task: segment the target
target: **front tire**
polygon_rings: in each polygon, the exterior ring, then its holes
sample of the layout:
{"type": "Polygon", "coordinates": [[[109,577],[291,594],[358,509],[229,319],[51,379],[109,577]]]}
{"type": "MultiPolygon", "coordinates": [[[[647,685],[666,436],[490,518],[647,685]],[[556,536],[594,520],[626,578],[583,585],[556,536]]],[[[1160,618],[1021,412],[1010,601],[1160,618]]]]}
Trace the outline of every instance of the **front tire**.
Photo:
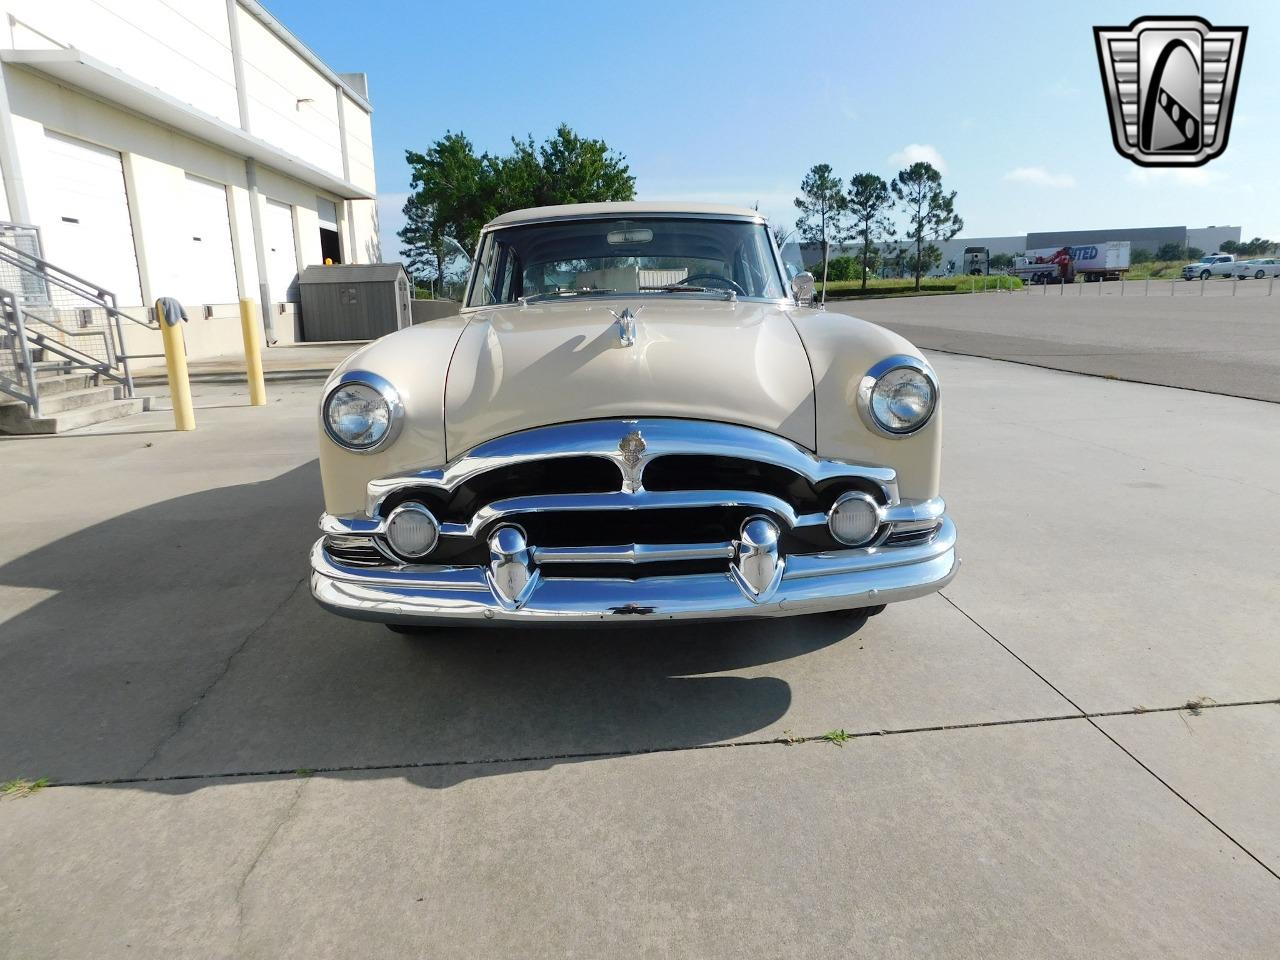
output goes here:
{"type": "Polygon", "coordinates": [[[1263,279],[1265,275],[1264,271],[1260,270],[1254,274],[1255,279],[1263,279]]]}
{"type": "Polygon", "coordinates": [[[1210,271],[1206,270],[1202,270],[1200,274],[1200,279],[1205,280],[1209,279],[1211,275],[1210,271]]]}

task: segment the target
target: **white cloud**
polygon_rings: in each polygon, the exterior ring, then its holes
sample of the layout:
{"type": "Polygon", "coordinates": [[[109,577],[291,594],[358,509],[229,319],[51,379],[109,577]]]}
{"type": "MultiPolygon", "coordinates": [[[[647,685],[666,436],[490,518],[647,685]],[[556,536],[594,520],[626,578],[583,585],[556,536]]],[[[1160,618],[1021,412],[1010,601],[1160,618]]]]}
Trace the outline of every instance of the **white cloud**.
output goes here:
{"type": "Polygon", "coordinates": [[[1181,186],[1190,186],[1201,187],[1227,180],[1227,175],[1217,170],[1211,170],[1205,167],[1191,167],[1189,168],[1136,168],[1130,171],[1127,176],[1128,181],[1143,187],[1165,183],[1171,183],[1181,186]]]}
{"type": "Polygon", "coordinates": [[[1076,185],[1074,177],[1068,174],[1055,174],[1040,166],[1032,167],[1018,167],[1004,174],[1004,180],[1054,188],[1070,188],[1076,185]]]}
{"type": "Polygon", "coordinates": [[[905,167],[917,162],[927,162],[944,175],[948,172],[948,167],[937,148],[929,144],[913,144],[908,145],[898,152],[891,155],[887,160],[892,166],[905,167]]]}

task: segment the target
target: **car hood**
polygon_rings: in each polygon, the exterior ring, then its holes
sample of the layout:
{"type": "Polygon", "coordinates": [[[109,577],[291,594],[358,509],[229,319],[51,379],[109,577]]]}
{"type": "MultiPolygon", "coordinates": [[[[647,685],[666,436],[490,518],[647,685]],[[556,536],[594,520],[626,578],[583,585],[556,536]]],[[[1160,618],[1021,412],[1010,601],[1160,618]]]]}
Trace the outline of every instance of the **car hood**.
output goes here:
{"type": "Polygon", "coordinates": [[[674,297],[661,300],[642,298],[591,299],[499,307],[471,314],[454,352],[447,377],[444,409],[446,448],[451,459],[484,441],[522,430],[562,422],[594,418],[660,416],[729,422],[767,430],[813,449],[816,435],[813,378],[805,348],[784,308],[776,304],[674,297]],[[622,344],[617,317],[626,307],[635,314],[635,341],[629,346],[622,344]]]}

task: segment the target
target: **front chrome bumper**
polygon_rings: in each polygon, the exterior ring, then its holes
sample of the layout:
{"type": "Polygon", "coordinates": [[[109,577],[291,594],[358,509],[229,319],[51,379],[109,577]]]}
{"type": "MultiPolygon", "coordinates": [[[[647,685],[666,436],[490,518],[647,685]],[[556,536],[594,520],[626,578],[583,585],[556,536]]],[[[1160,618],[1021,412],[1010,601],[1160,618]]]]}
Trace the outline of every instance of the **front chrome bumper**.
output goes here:
{"type": "Polygon", "coordinates": [[[720,573],[634,579],[542,578],[516,608],[502,601],[493,589],[483,566],[408,566],[373,569],[339,564],[327,551],[322,537],[311,550],[311,587],[316,600],[329,611],[348,617],[387,623],[530,624],[621,623],[786,616],[879,605],[924,596],[945,586],[957,572],[956,529],[945,515],[935,535],[928,542],[901,546],[864,548],[787,556],[780,580],[766,598],[753,597],[732,576],[720,573]]]}

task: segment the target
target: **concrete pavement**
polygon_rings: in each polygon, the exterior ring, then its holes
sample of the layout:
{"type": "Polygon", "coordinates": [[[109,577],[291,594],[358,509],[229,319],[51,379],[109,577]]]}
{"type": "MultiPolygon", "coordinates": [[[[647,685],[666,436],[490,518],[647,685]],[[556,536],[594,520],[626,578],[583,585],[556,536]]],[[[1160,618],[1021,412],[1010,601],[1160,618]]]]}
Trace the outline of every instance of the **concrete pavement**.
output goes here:
{"type": "Polygon", "coordinates": [[[64,785],[0,803],[0,930],[18,956],[610,956],[1271,957],[1280,938],[1280,839],[1273,828],[1280,710],[1280,589],[1267,545],[1280,541],[1275,512],[1248,510],[1249,536],[1235,535],[1234,507],[1264,501],[1280,460],[1280,407],[939,354],[948,417],[943,486],[959,522],[965,566],[945,595],[895,606],[868,622],[825,616],[767,623],[596,633],[446,631],[425,641],[323,614],[306,595],[305,554],[321,504],[313,456],[315,383],[272,385],[270,410],[245,408],[242,387],[198,385],[198,432],[173,434],[163,410],[90,434],[0,443],[0,480],[26,510],[6,518],[0,562],[0,779],[47,776],[64,785]],[[836,730],[856,735],[847,745],[769,743],[836,730]]]}
{"type": "Polygon", "coordinates": [[[1205,297],[1198,296],[1199,282],[1152,282],[1152,296],[1142,297],[1144,283],[1130,280],[1122,297],[1119,284],[1078,284],[1059,294],[1055,288],[1032,288],[1027,292],[849,301],[832,304],[830,309],[865,318],[899,332],[921,348],[1010,361],[1104,377],[1280,402],[1280,290],[1267,297],[1268,283],[1250,280],[1239,283],[1240,296],[1230,297],[1230,281],[1207,281],[1205,297]]]}

